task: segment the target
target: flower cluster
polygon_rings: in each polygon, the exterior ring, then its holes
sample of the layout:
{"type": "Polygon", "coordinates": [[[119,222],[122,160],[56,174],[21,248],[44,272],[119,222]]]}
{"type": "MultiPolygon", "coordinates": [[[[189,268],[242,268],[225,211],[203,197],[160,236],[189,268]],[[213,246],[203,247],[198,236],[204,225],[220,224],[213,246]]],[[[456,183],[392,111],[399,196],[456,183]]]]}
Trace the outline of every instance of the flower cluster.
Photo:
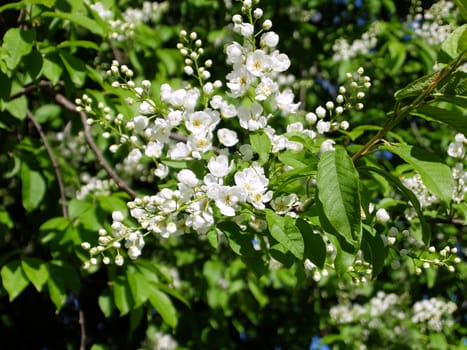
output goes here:
{"type": "Polygon", "coordinates": [[[141,8],[127,8],[122,14],[122,18],[116,18],[116,16],[112,9],[107,8],[103,2],[98,1],[90,4],[89,7],[98,14],[98,16],[109,23],[111,29],[109,37],[111,40],[115,40],[121,42],[125,41],[132,37],[136,26],[141,23],[155,22],[159,20],[162,15],[169,9],[169,1],[157,2],[144,1],[141,8]]]}
{"type": "Polygon", "coordinates": [[[90,124],[98,124],[106,130],[103,136],[114,141],[108,148],[113,153],[129,150],[119,169],[133,169],[147,180],[159,178],[158,188],[155,193],[139,197],[128,203],[131,219],[137,222],[137,228],[123,220],[113,218],[112,230],[101,232],[98,247],[89,248],[92,264],[109,249],[117,249],[117,257],[121,257],[120,246],[123,239],[131,259],[140,256],[145,234],[151,233],[163,240],[191,231],[203,235],[216,228],[216,222],[228,219],[242,227],[261,228],[265,224],[263,210],[267,207],[275,208],[279,215],[296,215],[293,208],[301,202],[297,193],[273,193],[270,175],[288,171],[287,167],[265,164],[264,156],[265,150],[275,155],[284,151],[297,152],[303,150],[303,144],[290,137],[297,135],[321,146],[321,152],[333,149],[333,140],[323,141],[323,134],[349,127],[349,122],[339,119],[345,110],[363,108],[362,100],[371,84],[362,67],[354,74],[348,73],[348,87],[341,86],[335,101],[328,101],[313,112],[299,111],[300,104],[289,87],[281,85],[280,81],[290,64],[288,56],[277,49],[279,37],[272,29],[272,20],[263,19],[263,10],[253,7],[250,1],[243,1],[242,13],[232,17],[234,31],[241,39],[225,46],[227,61],[233,70],[226,75],[225,92],[220,91],[224,83],[211,77],[212,60],[204,58],[203,42],[195,32],[181,31],[177,47],[184,59],[184,73],[196,84],[187,83],[179,89],[165,83],[160,86],[158,100],[152,97],[151,81],[145,80],[135,83],[133,70],[114,60],[107,72],[113,88],[125,90],[127,104],[135,109],[135,116],[115,115],[101,101],[96,107],[87,95],[77,101],[79,110],[88,113],[90,124]]]}
{"type": "Polygon", "coordinates": [[[413,305],[412,310],[413,314],[411,318],[411,321],[416,324],[420,324],[425,332],[428,331],[442,332],[445,326],[451,327],[454,322],[451,315],[458,309],[455,303],[451,301],[447,302],[438,298],[432,298],[418,301],[413,305]]]}
{"type": "Polygon", "coordinates": [[[452,1],[444,0],[438,1],[431,6],[428,10],[424,11],[420,0],[417,0],[413,5],[415,8],[415,14],[412,18],[408,18],[408,24],[414,33],[416,37],[418,37],[430,45],[435,46],[440,45],[449,35],[455,28],[452,24],[448,22],[455,15],[454,10],[455,5],[452,1]]]}
{"type": "Polygon", "coordinates": [[[357,39],[350,43],[344,38],[340,38],[335,41],[332,47],[334,53],[333,58],[336,62],[348,60],[358,55],[362,55],[370,53],[372,49],[376,48],[379,33],[382,32],[378,22],[374,22],[365,33],[362,34],[361,38],[357,39]]]}
{"type": "Polygon", "coordinates": [[[330,309],[330,317],[332,322],[344,332],[346,326],[352,327],[353,334],[358,331],[358,336],[345,341],[354,348],[367,349],[366,344],[370,343],[374,345],[375,340],[380,342],[385,347],[400,344],[407,344],[422,340],[413,338],[418,333],[411,333],[411,329],[418,329],[422,327],[423,333],[436,332],[441,332],[453,327],[453,314],[457,308],[455,303],[437,298],[416,301],[410,308],[408,295],[400,295],[378,291],[367,303],[362,304],[343,301],[330,309]],[[396,340],[394,334],[398,335],[396,340]]]}

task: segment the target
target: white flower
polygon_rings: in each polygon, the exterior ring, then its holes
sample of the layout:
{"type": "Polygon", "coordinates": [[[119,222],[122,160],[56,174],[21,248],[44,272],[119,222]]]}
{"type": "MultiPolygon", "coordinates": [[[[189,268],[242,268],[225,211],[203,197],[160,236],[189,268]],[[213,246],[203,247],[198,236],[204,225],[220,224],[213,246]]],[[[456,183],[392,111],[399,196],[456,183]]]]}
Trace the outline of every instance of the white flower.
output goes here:
{"type": "Polygon", "coordinates": [[[276,95],[275,100],[275,102],[278,108],[283,112],[287,114],[288,113],[292,113],[292,114],[296,112],[300,104],[299,102],[297,103],[293,103],[294,95],[292,91],[289,89],[287,89],[282,92],[276,95]]]}
{"type": "Polygon", "coordinates": [[[139,115],[134,118],[133,119],[134,126],[134,130],[138,132],[138,131],[142,131],[148,126],[149,122],[148,118],[144,117],[146,116],[139,115]]]}
{"type": "Polygon", "coordinates": [[[232,130],[226,128],[222,128],[217,130],[217,136],[219,140],[220,143],[227,147],[231,147],[238,143],[239,140],[236,132],[232,130]]]}
{"type": "Polygon", "coordinates": [[[124,220],[124,216],[122,212],[120,211],[113,211],[112,214],[112,218],[114,221],[121,222],[124,220]]]}
{"type": "Polygon", "coordinates": [[[252,24],[248,23],[242,23],[238,24],[235,24],[234,29],[235,30],[245,37],[250,37],[254,32],[254,28],[252,24]]]}
{"type": "Polygon", "coordinates": [[[163,147],[164,147],[164,144],[161,143],[156,141],[157,142],[150,142],[146,145],[145,150],[145,155],[152,158],[158,158],[161,156],[163,147]]]}
{"type": "Polygon", "coordinates": [[[258,85],[255,90],[256,94],[255,99],[261,101],[266,100],[271,94],[276,92],[278,89],[278,84],[274,81],[271,79],[267,77],[263,77],[258,85]]]}
{"type": "Polygon", "coordinates": [[[335,141],[333,140],[327,140],[323,141],[320,147],[320,153],[323,153],[327,151],[334,151],[335,149],[333,145],[335,144],[335,141]]]}
{"type": "Polygon", "coordinates": [[[376,221],[382,223],[388,222],[390,219],[390,217],[388,213],[384,208],[381,208],[377,210],[376,215],[376,221]]]}
{"type": "Polygon", "coordinates": [[[233,161],[231,161],[229,165],[229,160],[227,156],[225,155],[220,155],[216,157],[211,157],[207,165],[210,172],[213,175],[220,178],[225,177],[233,168],[233,161]]]}
{"type": "Polygon", "coordinates": [[[276,47],[279,41],[279,37],[276,33],[272,32],[265,32],[261,37],[260,42],[262,46],[266,46],[272,48],[276,47]]]}
{"type": "Polygon", "coordinates": [[[215,191],[211,191],[208,195],[208,197],[215,200],[215,203],[223,215],[230,216],[235,216],[235,211],[238,202],[244,202],[246,198],[246,192],[242,188],[235,186],[224,186],[218,185],[215,191]]]}
{"type": "Polygon", "coordinates": [[[291,62],[287,55],[283,53],[278,53],[280,52],[276,50],[270,54],[270,66],[274,72],[283,72],[287,70],[290,66],[291,62]]]}
{"type": "Polygon", "coordinates": [[[188,159],[190,156],[190,149],[187,145],[187,144],[182,142],[178,142],[174,147],[172,147],[168,153],[168,157],[173,160],[179,160],[188,159]]]}
{"type": "Polygon", "coordinates": [[[297,194],[293,193],[289,195],[285,195],[275,198],[271,203],[271,207],[275,210],[277,214],[282,215],[290,211],[295,204],[297,203],[298,199],[297,194]]]}
{"type": "Polygon", "coordinates": [[[330,122],[327,122],[323,120],[319,120],[316,126],[318,133],[323,134],[329,131],[331,126],[330,122]]]}
{"type": "Polygon", "coordinates": [[[144,101],[142,101],[139,107],[139,112],[144,115],[151,115],[155,113],[156,111],[155,107],[150,103],[146,100],[144,101]]]}
{"type": "Polygon", "coordinates": [[[323,119],[326,115],[326,109],[321,106],[318,106],[315,111],[315,112],[318,117],[318,118],[323,119]]]}
{"type": "Polygon", "coordinates": [[[242,46],[238,43],[237,42],[233,42],[233,43],[229,45],[226,47],[227,61],[228,64],[233,64],[241,62],[243,59],[243,50],[242,46]]]}
{"type": "Polygon", "coordinates": [[[194,187],[198,185],[199,181],[194,172],[188,169],[182,169],[177,175],[177,177],[178,181],[190,187],[194,187]]]}
{"type": "Polygon", "coordinates": [[[248,53],[246,60],[245,66],[248,71],[255,76],[261,76],[270,68],[271,62],[270,57],[262,50],[257,49],[252,53],[248,53]]]}
{"type": "Polygon", "coordinates": [[[229,73],[226,77],[228,81],[226,84],[230,91],[229,95],[233,97],[239,97],[244,95],[248,89],[252,81],[253,77],[252,74],[244,67],[242,66],[229,73]]]}
{"type": "Polygon", "coordinates": [[[185,125],[188,130],[192,133],[198,135],[207,133],[214,129],[215,126],[219,121],[218,111],[196,111],[198,112],[190,113],[186,118],[185,125]]]}
{"type": "Polygon", "coordinates": [[[263,109],[262,106],[257,103],[253,103],[249,109],[244,106],[240,106],[238,109],[238,116],[240,123],[241,127],[248,130],[253,131],[264,128],[267,124],[267,118],[264,116],[262,116],[263,109]]]}
{"type": "Polygon", "coordinates": [[[154,171],[154,175],[160,178],[161,179],[165,178],[168,174],[169,173],[169,169],[168,166],[162,163],[159,163],[154,171]]]}

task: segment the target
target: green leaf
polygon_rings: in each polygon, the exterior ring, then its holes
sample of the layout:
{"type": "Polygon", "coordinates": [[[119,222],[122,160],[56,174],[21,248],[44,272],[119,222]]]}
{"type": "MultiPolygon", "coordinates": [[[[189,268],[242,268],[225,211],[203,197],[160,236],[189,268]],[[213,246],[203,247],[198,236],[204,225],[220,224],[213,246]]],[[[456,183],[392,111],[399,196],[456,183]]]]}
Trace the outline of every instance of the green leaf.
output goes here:
{"type": "Polygon", "coordinates": [[[82,87],[84,84],[87,76],[86,67],[85,63],[82,60],[75,57],[65,51],[61,51],[59,55],[66,69],[71,80],[76,87],[82,87]]]}
{"type": "Polygon", "coordinates": [[[111,316],[115,307],[110,288],[106,288],[99,296],[98,298],[98,302],[99,306],[105,317],[107,317],[107,318],[111,316]]]}
{"type": "Polygon", "coordinates": [[[57,0],[25,0],[25,2],[29,5],[41,5],[45,6],[49,8],[52,8],[54,5],[56,1],[57,0]]]}
{"type": "Polygon", "coordinates": [[[24,7],[24,1],[17,1],[19,2],[7,4],[2,6],[0,6],[0,13],[7,10],[12,9],[20,9],[24,7]]]}
{"type": "Polygon", "coordinates": [[[263,293],[259,287],[258,286],[256,282],[251,279],[248,279],[248,285],[249,289],[260,306],[262,308],[266,306],[268,304],[269,300],[267,294],[263,293]]]}
{"type": "Polygon", "coordinates": [[[31,257],[25,257],[21,263],[23,270],[28,279],[32,282],[37,291],[41,292],[43,287],[49,278],[49,274],[46,263],[45,263],[39,259],[31,257]]]}
{"type": "Polygon", "coordinates": [[[2,279],[3,286],[8,293],[10,302],[14,300],[28,285],[29,281],[21,266],[20,260],[15,260],[10,262],[3,266],[0,272],[2,279]]]}
{"type": "Polygon", "coordinates": [[[259,132],[251,134],[249,137],[251,146],[253,151],[259,155],[259,159],[258,161],[259,165],[264,165],[267,161],[271,152],[272,148],[271,142],[268,136],[263,132],[259,132]]]}
{"type": "Polygon", "coordinates": [[[453,60],[463,52],[467,49],[467,23],[454,30],[446,40],[442,43],[438,58],[438,62],[447,64],[453,60]]]}
{"type": "Polygon", "coordinates": [[[63,68],[61,64],[59,62],[59,58],[56,54],[52,54],[45,57],[43,63],[42,72],[46,78],[50,80],[53,84],[57,84],[60,79],[63,72],[63,68]]]}
{"type": "Polygon", "coordinates": [[[443,350],[448,349],[450,348],[445,335],[441,333],[430,333],[429,335],[429,339],[430,349],[437,350],[443,350]]]}
{"type": "Polygon", "coordinates": [[[29,212],[37,208],[41,202],[45,194],[46,189],[46,185],[45,181],[40,173],[36,171],[30,169],[26,163],[23,163],[21,169],[22,191],[22,203],[25,210],[29,212]]]}
{"type": "Polygon", "coordinates": [[[177,327],[177,317],[176,310],[172,302],[168,296],[164,293],[159,290],[155,289],[151,291],[149,296],[149,300],[151,304],[161,316],[164,322],[173,328],[177,327]]]}
{"type": "Polygon", "coordinates": [[[371,263],[372,267],[372,275],[375,279],[383,269],[386,253],[384,243],[380,235],[376,234],[373,235],[368,231],[372,228],[367,228],[363,230],[363,235],[361,248],[363,252],[365,260],[371,263]]]}
{"type": "Polygon", "coordinates": [[[14,117],[20,120],[24,120],[25,119],[27,115],[28,105],[28,100],[26,96],[23,95],[19,97],[12,100],[8,102],[4,105],[6,110],[14,117]]]}
{"type": "Polygon", "coordinates": [[[374,167],[360,167],[358,170],[368,172],[373,172],[378,174],[382,176],[398,190],[401,192],[404,197],[410,201],[419,218],[422,229],[422,239],[425,244],[429,245],[431,238],[431,233],[430,228],[425,219],[422,211],[421,206],[417,198],[412,191],[408,190],[401,182],[398,178],[389,173],[382,169],[374,167]]]}
{"type": "Polygon", "coordinates": [[[32,49],[32,45],[35,39],[36,34],[34,29],[22,30],[18,28],[10,28],[5,34],[3,38],[3,42],[2,47],[4,51],[5,55],[4,59],[6,63],[8,68],[12,70],[21,62],[23,56],[25,56],[30,53],[32,49]]]}
{"type": "Polygon", "coordinates": [[[45,12],[40,15],[43,17],[49,17],[58,18],[62,19],[67,20],[86,29],[95,34],[101,37],[105,37],[105,33],[101,26],[95,21],[83,14],[74,12],[75,13],[67,13],[61,12],[55,11],[57,12],[45,12]]]}
{"type": "Polygon", "coordinates": [[[35,80],[38,76],[41,71],[43,63],[43,59],[41,54],[36,50],[34,49],[27,55],[23,57],[22,61],[25,69],[31,79],[31,80],[35,80]]]}
{"type": "Polygon", "coordinates": [[[454,183],[450,169],[446,164],[442,163],[435,154],[429,153],[419,148],[405,144],[398,144],[396,145],[390,145],[382,147],[397,155],[413,167],[420,175],[425,186],[442,200],[447,202],[451,202],[454,187],[454,183]]]}
{"type": "Polygon", "coordinates": [[[127,280],[124,276],[117,276],[112,285],[114,300],[115,304],[120,312],[120,315],[124,315],[128,313],[132,307],[134,303],[130,287],[127,280]]]}
{"type": "Polygon", "coordinates": [[[44,123],[48,121],[54,120],[60,117],[62,110],[59,105],[53,104],[43,104],[37,108],[33,113],[36,120],[40,123],[44,123]]]}
{"type": "Polygon", "coordinates": [[[350,157],[344,149],[337,147],[335,151],[329,151],[322,154],[318,167],[317,180],[318,194],[326,217],[337,232],[349,243],[354,246],[358,246],[360,242],[362,233],[361,222],[359,180],[358,174],[350,157]]]}
{"type": "Polygon", "coordinates": [[[230,246],[233,251],[240,256],[252,254],[254,251],[252,244],[252,236],[247,233],[242,231],[240,227],[236,223],[229,221],[225,222],[220,222],[216,227],[223,232],[227,238],[230,246]]]}
{"type": "Polygon", "coordinates": [[[84,40],[66,40],[61,42],[55,47],[59,49],[71,47],[69,48],[75,48],[79,47],[87,49],[92,49],[98,51],[100,50],[100,48],[95,42],[84,40]]]}
{"type": "Polygon", "coordinates": [[[439,72],[435,72],[428,75],[426,75],[412,82],[405,87],[397,91],[394,95],[395,99],[399,101],[409,97],[413,97],[417,96],[429,86],[437,79],[439,72]]]}
{"type": "Polygon", "coordinates": [[[134,302],[134,306],[137,307],[141,305],[148,300],[148,297],[152,290],[151,281],[146,279],[145,275],[138,272],[133,266],[129,266],[126,272],[128,284],[132,293],[133,298],[134,302]]]}
{"type": "Polygon", "coordinates": [[[48,289],[50,297],[56,308],[56,313],[58,313],[61,309],[65,303],[67,295],[63,277],[54,265],[49,265],[49,277],[47,281],[48,289]]]}
{"type": "MultiPolygon", "coordinates": [[[[447,124],[463,134],[467,135],[467,114],[459,110],[450,110],[431,105],[426,105],[417,109],[416,115],[430,121],[434,121],[447,124]]],[[[467,98],[466,101],[467,104],[467,98]]]]}
{"type": "Polygon", "coordinates": [[[467,2],[466,4],[465,0],[454,0],[454,1],[457,6],[457,7],[463,18],[463,19],[467,21],[467,2]]]}
{"type": "Polygon", "coordinates": [[[281,244],[296,257],[302,261],[304,255],[305,245],[304,240],[300,231],[296,226],[293,218],[289,216],[281,216],[275,213],[271,209],[266,209],[266,218],[268,225],[269,231],[271,235],[275,240],[281,244]]]}
{"type": "Polygon", "coordinates": [[[327,254],[326,245],[323,239],[319,233],[315,233],[311,224],[302,219],[297,219],[296,224],[302,235],[304,242],[305,246],[304,251],[304,258],[308,258],[313,264],[315,264],[318,268],[323,269],[327,254]]]}

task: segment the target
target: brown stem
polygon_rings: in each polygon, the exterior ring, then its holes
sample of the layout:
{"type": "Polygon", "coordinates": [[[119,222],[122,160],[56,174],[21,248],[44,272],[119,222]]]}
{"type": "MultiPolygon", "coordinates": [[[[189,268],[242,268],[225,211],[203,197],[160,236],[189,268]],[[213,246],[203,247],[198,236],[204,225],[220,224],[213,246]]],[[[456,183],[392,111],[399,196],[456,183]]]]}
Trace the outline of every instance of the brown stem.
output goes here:
{"type": "Polygon", "coordinates": [[[130,195],[133,199],[138,196],[114,170],[107,162],[104,157],[94,140],[91,131],[91,129],[88,123],[86,114],[82,111],[78,112],[76,108],[77,106],[60,93],[55,93],[55,98],[58,103],[67,109],[71,111],[79,113],[80,119],[83,126],[84,135],[87,142],[89,146],[95,155],[97,159],[100,166],[104,169],[120,188],[130,195]]]}
{"type": "Polygon", "coordinates": [[[82,309],[80,309],[79,312],[79,322],[81,334],[80,345],[80,350],[85,350],[86,348],[86,337],[85,320],[84,313],[82,309]]]}
{"type": "Polygon", "coordinates": [[[59,188],[61,200],[62,211],[63,217],[68,218],[68,210],[66,198],[65,193],[65,188],[64,184],[59,165],[56,159],[52,149],[43,131],[41,126],[34,117],[32,113],[28,109],[27,114],[28,118],[33,124],[40,136],[45,148],[52,163],[57,180],[59,188]]]}

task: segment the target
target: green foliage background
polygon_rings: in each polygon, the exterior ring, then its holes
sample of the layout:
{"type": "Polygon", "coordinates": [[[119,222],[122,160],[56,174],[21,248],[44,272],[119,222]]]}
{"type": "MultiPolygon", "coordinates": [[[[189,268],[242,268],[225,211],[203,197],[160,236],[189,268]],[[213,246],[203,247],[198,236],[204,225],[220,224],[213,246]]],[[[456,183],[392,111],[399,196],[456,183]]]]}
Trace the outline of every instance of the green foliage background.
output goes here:
{"type": "MultiPolygon", "coordinates": [[[[180,30],[196,31],[205,42],[205,56],[213,59],[212,75],[224,78],[228,72],[223,47],[233,36],[226,24],[240,6],[235,1],[229,10],[224,2],[205,0],[172,1],[168,9],[156,20],[137,25],[133,39],[121,42],[108,39],[110,26],[82,1],[24,0],[0,6],[0,228],[0,334],[2,348],[29,349],[157,349],[157,332],[172,334],[182,349],[308,349],[313,337],[328,335],[334,349],[347,349],[363,330],[358,325],[340,328],[330,322],[329,309],[346,298],[364,303],[379,290],[405,295],[412,301],[434,296],[456,300],[455,324],[448,333],[429,335],[410,327],[410,339],[395,339],[388,322],[385,334],[374,332],[369,349],[409,348],[462,349],[466,340],[465,263],[458,264],[455,274],[434,267],[416,275],[413,266],[397,269],[390,267],[395,253],[382,244],[378,233],[388,234],[388,225],[362,226],[359,208],[351,206],[356,197],[338,199],[330,187],[335,181],[349,186],[341,192],[358,193],[365,204],[378,192],[401,221],[408,200],[390,202],[390,198],[408,164],[427,180],[427,186],[443,200],[439,212],[427,210],[421,213],[425,220],[414,219],[423,242],[429,241],[429,231],[438,250],[448,245],[457,247],[461,258],[465,258],[467,204],[449,205],[451,193],[447,176],[454,161],[446,157],[446,150],[456,131],[467,135],[465,83],[465,70],[448,71],[456,59],[465,62],[466,28],[442,47],[430,45],[413,35],[403,23],[410,9],[409,1],[349,1],[299,0],[261,1],[260,6],[280,37],[280,51],[289,54],[302,107],[311,110],[335,97],[338,86],[346,81],[345,74],[362,66],[375,84],[367,94],[364,111],[351,110],[352,132],[334,135],[344,146],[325,154],[320,162],[283,153],[281,160],[287,165],[306,164],[302,171],[317,171],[320,207],[311,209],[325,214],[329,231],[338,231],[339,261],[345,271],[355,242],[370,242],[364,254],[373,265],[375,279],[358,288],[341,272],[315,283],[295,261],[311,255],[315,265],[323,267],[326,257],[324,241],[313,236],[304,242],[302,233],[314,230],[309,221],[292,221],[266,208],[265,215],[272,237],[287,250],[270,253],[285,266],[279,269],[271,268],[262,254],[251,247],[252,232],[242,232],[235,223],[223,221],[217,226],[227,235],[227,245],[210,234],[204,240],[189,234],[178,240],[155,241],[145,248],[142,258],[119,267],[111,265],[86,271],[82,267],[88,256],[81,246],[82,241],[97,243],[97,231],[109,223],[113,210],[124,210],[131,195],[119,189],[81,199],[73,198],[85,173],[108,179],[99,159],[85,143],[82,120],[69,102],[85,93],[128,116],[133,110],[124,102],[125,94],[114,89],[103,76],[113,58],[135,69],[135,80],[150,79],[156,97],[163,82],[179,86],[183,80],[183,59],[176,48],[180,30]],[[358,39],[376,19],[382,24],[376,47],[370,52],[336,64],[331,45],[339,38],[358,39]],[[387,136],[389,143],[370,156],[353,161],[347,149],[354,154],[365,145],[399,105],[416,106],[409,111],[401,109],[401,118],[387,136]],[[427,106],[409,104],[430,86],[434,63],[445,65],[448,78],[435,87],[436,103],[427,106]],[[414,155],[412,144],[423,150],[423,156],[414,155]],[[443,167],[434,161],[435,154],[443,160],[443,167]],[[342,208],[348,215],[342,222],[342,208]],[[380,156],[390,151],[392,158],[380,156]]],[[[92,136],[108,164],[115,166],[123,155],[109,152],[110,141],[103,137],[99,126],[92,127],[92,136]]],[[[271,149],[264,134],[249,138],[261,161],[267,162],[271,149]]],[[[108,0],[103,2],[118,15],[129,7],[142,7],[142,1],[108,0]]],[[[458,8],[449,20],[460,27],[465,21],[465,3],[456,1],[458,8]]],[[[141,193],[151,193],[153,185],[134,178],[125,180],[141,193]]],[[[433,2],[425,1],[422,6],[429,9],[433,2]]],[[[324,225],[322,215],[316,225],[324,225]]],[[[280,189],[282,178],[275,185],[280,189]]]]}

